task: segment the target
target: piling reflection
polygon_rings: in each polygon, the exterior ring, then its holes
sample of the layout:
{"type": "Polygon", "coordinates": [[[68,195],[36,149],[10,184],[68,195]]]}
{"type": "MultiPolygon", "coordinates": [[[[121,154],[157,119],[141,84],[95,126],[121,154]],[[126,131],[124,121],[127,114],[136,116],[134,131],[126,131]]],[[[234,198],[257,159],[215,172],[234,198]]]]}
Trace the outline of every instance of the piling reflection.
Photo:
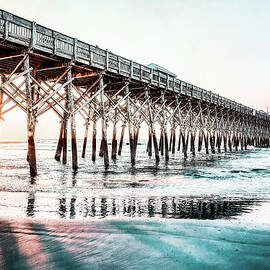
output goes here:
{"type": "MultiPolygon", "coordinates": [[[[47,205],[50,209],[46,209],[47,212],[56,213],[56,217],[63,219],[68,218],[72,219],[79,218],[92,218],[96,217],[100,218],[113,217],[156,218],[187,219],[213,219],[232,218],[251,211],[255,205],[260,205],[261,200],[249,198],[212,198],[196,197],[192,198],[176,197],[162,197],[140,198],[113,198],[99,197],[78,198],[74,196],[62,195],[63,196],[57,199],[58,203],[47,205]],[[57,204],[58,210],[52,209],[57,204]]],[[[40,212],[35,209],[35,204],[44,209],[37,200],[35,202],[35,196],[30,194],[27,201],[26,214],[29,217],[37,216],[40,212]]]]}
{"type": "Polygon", "coordinates": [[[66,198],[63,197],[59,199],[59,212],[58,210],[59,215],[61,218],[65,218],[66,216],[66,211],[67,213],[66,206],[66,198]]]}
{"type": "Polygon", "coordinates": [[[72,197],[70,201],[70,218],[72,218],[70,219],[75,218],[76,214],[75,208],[76,198],[74,197],[72,197]]]}
{"type": "MultiPolygon", "coordinates": [[[[238,199],[226,198],[222,199],[200,198],[191,198],[193,199],[186,198],[164,197],[159,198],[155,197],[155,198],[140,199],[134,198],[123,199],[113,198],[100,198],[84,199],[82,203],[84,204],[80,213],[84,217],[102,217],[117,216],[154,218],[192,219],[213,219],[228,218],[240,215],[243,213],[250,212],[255,204],[259,204],[259,200],[249,199],[238,199]]],[[[70,210],[70,216],[74,218],[75,216],[75,200],[71,198],[72,207],[70,210]]],[[[80,204],[76,205],[80,208],[80,204]]]]}
{"type": "Polygon", "coordinates": [[[27,208],[26,212],[27,216],[31,217],[34,216],[34,211],[35,195],[31,193],[30,192],[28,199],[27,208]]]}

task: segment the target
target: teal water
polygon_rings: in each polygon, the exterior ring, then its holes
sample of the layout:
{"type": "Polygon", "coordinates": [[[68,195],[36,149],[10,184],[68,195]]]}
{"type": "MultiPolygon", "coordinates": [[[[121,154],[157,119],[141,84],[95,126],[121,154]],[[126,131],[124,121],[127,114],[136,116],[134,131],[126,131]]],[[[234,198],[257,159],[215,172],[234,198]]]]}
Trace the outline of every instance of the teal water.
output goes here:
{"type": "Polygon", "coordinates": [[[0,144],[0,269],[270,269],[270,149],[257,149],[212,155],[199,154],[194,158],[183,159],[182,154],[178,152],[172,155],[168,164],[163,161],[157,166],[153,160],[146,155],[144,142],[138,146],[137,163],[134,168],[130,168],[129,147],[125,143],[122,156],[115,162],[111,162],[109,171],[104,170],[102,161],[99,157],[94,165],[91,160],[91,148],[87,152],[86,159],[79,159],[80,168],[77,174],[72,173],[70,161],[64,166],[53,159],[57,141],[38,141],[37,146],[38,176],[30,179],[26,159],[26,143],[0,144]]]}

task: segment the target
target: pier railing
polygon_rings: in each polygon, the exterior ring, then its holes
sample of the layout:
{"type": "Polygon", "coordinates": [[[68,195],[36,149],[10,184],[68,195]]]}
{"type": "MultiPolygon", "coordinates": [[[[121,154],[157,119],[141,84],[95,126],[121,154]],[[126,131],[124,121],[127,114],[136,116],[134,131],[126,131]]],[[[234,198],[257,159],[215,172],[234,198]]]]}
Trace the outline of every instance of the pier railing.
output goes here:
{"type": "Polygon", "coordinates": [[[214,93],[201,88],[176,78],[168,74],[163,73],[115,54],[109,51],[86,43],[35,23],[2,10],[0,10],[0,38],[44,52],[58,56],[67,59],[73,59],[77,62],[84,64],[126,77],[153,85],[165,89],[179,93],[185,96],[197,99],[248,115],[253,115],[261,119],[270,120],[270,116],[266,113],[260,112],[214,93]]]}

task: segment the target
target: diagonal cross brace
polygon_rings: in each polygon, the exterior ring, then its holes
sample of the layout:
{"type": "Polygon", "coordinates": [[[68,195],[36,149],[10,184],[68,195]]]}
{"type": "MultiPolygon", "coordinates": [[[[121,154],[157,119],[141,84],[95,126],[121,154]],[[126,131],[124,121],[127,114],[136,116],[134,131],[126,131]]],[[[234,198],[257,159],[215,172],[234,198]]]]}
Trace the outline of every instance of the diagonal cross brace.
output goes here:
{"type": "Polygon", "coordinates": [[[106,84],[102,87],[94,94],[83,104],[79,107],[77,109],[73,110],[72,114],[75,114],[79,112],[80,111],[92,101],[98,94],[106,88],[107,84],[106,84]]]}
{"type": "Polygon", "coordinates": [[[42,100],[37,103],[31,108],[30,107],[30,111],[32,111],[37,108],[39,107],[39,108],[51,98],[57,93],[69,84],[75,79],[73,78],[70,79],[70,80],[66,82],[62,85],[58,87],[55,91],[50,94],[42,100]]]}

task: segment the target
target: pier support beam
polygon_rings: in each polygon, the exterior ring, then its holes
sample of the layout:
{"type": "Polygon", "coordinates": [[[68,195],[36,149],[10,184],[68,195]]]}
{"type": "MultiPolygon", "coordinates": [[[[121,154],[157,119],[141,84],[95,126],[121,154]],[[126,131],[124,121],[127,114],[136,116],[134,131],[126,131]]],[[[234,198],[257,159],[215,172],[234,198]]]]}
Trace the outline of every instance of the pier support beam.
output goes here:
{"type": "Polygon", "coordinates": [[[153,121],[153,118],[151,105],[151,101],[149,93],[149,89],[147,88],[146,87],[145,96],[148,101],[147,105],[148,105],[149,124],[149,150],[148,154],[149,154],[150,150],[152,155],[152,150],[150,147],[151,144],[152,146],[152,140],[153,138],[153,143],[155,155],[156,163],[157,163],[160,161],[158,145],[155,128],[153,121]]]}
{"type": "Polygon", "coordinates": [[[125,133],[126,123],[123,123],[121,131],[121,135],[119,145],[118,151],[118,155],[121,155],[123,143],[124,135],[125,133]]]}
{"type": "Polygon", "coordinates": [[[113,125],[113,129],[112,144],[112,151],[111,156],[112,160],[116,160],[117,154],[117,141],[116,136],[117,130],[116,126],[117,120],[116,116],[116,112],[115,110],[115,115],[113,125]]]}
{"type": "Polygon", "coordinates": [[[217,141],[216,141],[218,153],[221,153],[221,146],[222,140],[222,136],[220,132],[218,132],[217,135],[217,141]]]}
{"type": "Polygon", "coordinates": [[[148,135],[148,139],[147,148],[147,152],[149,157],[152,156],[152,134],[150,125],[149,124],[148,135]]]}
{"type": "MultiPolygon", "coordinates": [[[[72,158],[72,167],[74,171],[77,171],[78,167],[77,152],[76,130],[76,125],[74,112],[74,99],[73,97],[72,86],[70,82],[67,86],[68,97],[69,105],[70,119],[71,137],[72,158]]],[[[67,81],[71,81],[72,77],[72,72],[70,69],[67,74],[67,81]]]]}
{"type": "Polygon", "coordinates": [[[171,128],[170,138],[169,143],[169,151],[173,150],[172,149],[172,145],[173,135],[173,129],[171,128]]]}
{"type": "Polygon", "coordinates": [[[107,140],[107,122],[105,114],[104,100],[104,87],[103,78],[101,78],[99,82],[99,85],[100,89],[103,89],[100,93],[100,104],[101,116],[102,134],[102,140],[101,142],[103,155],[104,159],[104,163],[105,169],[108,169],[109,165],[108,149],[107,140]]]}
{"type": "Polygon", "coordinates": [[[67,117],[66,119],[67,115],[64,116],[63,125],[63,150],[62,163],[65,164],[67,163],[67,117]]]}
{"type": "Polygon", "coordinates": [[[190,132],[191,136],[190,140],[191,146],[190,145],[191,149],[192,155],[195,156],[195,139],[196,135],[195,134],[197,133],[193,132],[190,132]]]}
{"type": "Polygon", "coordinates": [[[231,136],[231,132],[229,132],[228,137],[228,147],[230,152],[232,152],[232,145],[231,136]]]}
{"type": "Polygon", "coordinates": [[[96,125],[96,119],[94,115],[93,124],[93,128],[92,143],[92,161],[95,162],[96,160],[96,132],[97,134],[96,125]]]}
{"type": "Polygon", "coordinates": [[[202,148],[202,139],[203,141],[202,136],[202,132],[200,129],[198,136],[198,152],[200,152],[202,148]]]}
{"type": "Polygon", "coordinates": [[[181,128],[179,128],[179,132],[178,145],[177,150],[180,151],[181,145],[181,141],[182,133],[181,128]]]}
{"type": "Polygon", "coordinates": [[[172,144],[172,154],[175,154],[176,140],[176,132],[174,127],[173,129],[172,144]]]}
{"type": "MultiPolygon", "coordinates": [[[[0,120],[3,120],[1,113],[2,114],[3,96],[4,98],[3,94],[4,94],[2,90],[0,88],[0,120]]],[[[2,83],[2,78],[0,73],[0,87],[2,83]]]]}
{"type": "Polygon", "coordinates": [[[85,124],[85,130],[84,139],[82,153],[82,158],[85,158],[86,149],[88,136],[89,123],[89,119],[88,118],[85,124]]]}
{"type": "Polygon", "coordinates": [[[189,138],[189,131],[186,132],[185,130],[182,134],[182,141],[183,149],[184,157],[187,158],[187,153],[189,138]]]}
{"type": "Polygon", "coordinates": [[[63,121],[61,121],[60,131],[59,136],[59,138],[56,151],[55,158],[58,161],[60,161],[62,149],[63,149],[63,121]]]}
{"type": "Polygon", "coordinates": [[[131,114],[130,105],[129,88],[127,84],[125,88],[125,93],[127,97],[126,100],[127,119],[129,133],[130,151],[131,161],[131,165],[134,166],[135,164],[135,138],[133,132],[133,130],[131,122],[131,114]]]}
{"type": "Polygon", "coordinates": [[[164,132],[162,127],[161,126],[160,133],[159,148],[160,153],[161,151],[161,156],[165,155],[164,154],[164,132]]]}
{"type": "MultiPolygon", "coordinates": [[[[35,143],[34,139],[35,127],[35,121],[36,121],[34,113],[32,110],[33,104],[33,88],[31,88],[30,73],[31,72],[28,71],[25,76],[25,87],[26,95],[27,115],[27,121],[28,141],[28,160],[30,168],[30,173],[31,177],[35,177],[37,175],[36,158],[35,143]]],[[[25,58],[24,64],[24,68],[25,70],[29,70],[29,59],[29,55],[25,58]]]]}
{"type": "Polygon", "coordinates": [[[209,154],[209,131],[206,130],[206,132],[205,130],[203,134],[205,147],[206,154],[209,154]]]}
{"type": "Polygon", "coordinates": [[[223,135],[223,141],[224,147],[224,151],[227,152],[227,136],[226,131],[223,135]]]}
{"type": "Polygon", "coordinates": [[[179,132],[178,145],[177,149],[179,152],[181,147],[182,131],[182,121],[180,107],[180,103],[177,96],[176,95],[175,99],[177,107],[177,111],[179,124],[179,132]]]}
{"type": "Polygon", "coordinates": [[[213,131],[211,135],[210,133],[210,145],[212,154],[215,154],[215,132],[213,131]]]}
{"type": "Polygon", "coordinates": [[[140,128],[140,126],[139,126],[135,128],[134,129],[134,147],[135,157],[136,155],[137,148],[138,142],[140,128]]]}
{"type": "Polygon", "coordinates": [[[101,139],[100,144],[99,153],[99,157],[103,157],[104,155],[104,151],[103,153],[104,147],[103,143],[104,143],[103,139],[101,139]]]}
{"type": "Polygon", "coordinates": [[[163,139],[164,144],[165,156],[165,161],[168,162],[169,160],[169,151],[168,142],[167,125],[167,121],[166,108],[165,91],[163,91],[161,95],[162,104],[163,120],[163,133],[164,141],[163,139]]]}
{"type": "MultiPolygon", "coordinates": [[[[189,129],[187,137],[190,133],[190,151],[191,151],[193,156],[195,156],[195,133],[194,129],[195,129],[193,121],[192,103],[190,99],[188,100],[189,110],[189,129]]],[[[187,140],[187,145],[188,143],[188,138],[187,140]]]]}

